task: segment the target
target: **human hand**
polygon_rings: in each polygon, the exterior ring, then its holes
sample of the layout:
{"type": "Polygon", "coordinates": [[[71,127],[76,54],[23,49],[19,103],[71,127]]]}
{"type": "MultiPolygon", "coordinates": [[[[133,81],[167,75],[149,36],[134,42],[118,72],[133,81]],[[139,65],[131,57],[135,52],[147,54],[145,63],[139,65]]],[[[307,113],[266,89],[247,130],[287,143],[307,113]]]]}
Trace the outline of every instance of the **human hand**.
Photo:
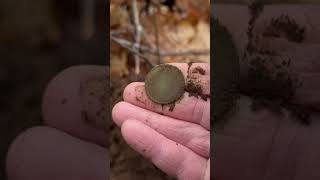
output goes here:
{"type": "MultiPolygon", "coordinates": [[[[304,126],[299,123],[285,110],[282,116],[266,109],[255,112],[251,109],[252,99],[243,95],[237,102],[236,111],[224,125],[224,129],[216,129],[215,136],[212,146],[214,149],[214,161],[215,167],[213,168],[212,177],[218,180],[230,180],[239,179],[254,180],[258,179],[287,180],[300,180],[304,179],[313,180],[320,179],[320,174],[317,170],[319,165],[320,151],[319,137],[320,137],[319,111],[320,93],[319,79],[320,67],[318,61],[320,54],[318,50],[320,46],[319,29],[320,25],[317,17],[319,16],[319,7],[312,5],[291,5],[283,4],[279,5],[269,5],[265,7],[255,24],[254,32],[264,38],[258,44],[271,51],[280,52],[291,58],[290,70],[297,74],[303,80],[303,85],[297,89],[296,93],[292,100],[296,104],[315,107],[310,113],[311,124],[308,126],[304,126]],[[293,42],[284,37],[267,37],[261,36],[266,26],[273,17],[278,17],[283,14],[287,14],[294,19],[301,26],[305,27],[305,37],[302,43],[293,42]]],[[[225,25],[232,35],[240,57],[243,57],[246,47],[248,24],[250,17],[250,13],[247,6],[243,5],[226,5],[220,4],[213,6],[213,13],[216,14],[221,23],[225,25]]],[[[241,61],[241,72],[246,73],[245,64],[241,61]]]]}
{"type": "Polygon", "coordinates": [[[110,122],[108,102],[109,102],[108,80],[107,76],[109,72],[105,66],[75,66],[67,69],[60,73],[49,83],[43,97],[43,104],[42,109],[45,126],[34,127],[23,132],[17,137],[11,145],[7,155],[6,170],[8,180],[86,180],[90,179],[99,180],[108,180],[110,173],[108,146],[108,134],[106,130],[106,123],[110,122]]]}
{"type": "MultiPolygon", "coordinates": [[[[168,105],[163,106],[154,103],[147,97],[144,87],[144,83],[140,83],[136,82],[128,85],[125,89],[123,95],[124,101],[115,105],[112,112],[112,116],[114,121],[121,129],[122,134],[125,140],[131,147],[154,163],[159,168],[166,173],[176,177],[180,180],[210,180],[210,100],[205,101],[199,97],[189,97],[189,93],[185,92],[181,100],[176,103],[174,108],[171,112],[168,105]]],[[[195,77],[194,81],[199,81],[203,91],[203,93],[210,94],[210,69],[209,64],[199,63],[192,64],[188,72],[188,64],[182,63],[173,64],[182,71],[186,78],[188,73],[195,77]],[[205,71],[204,75],[193,73],[194,69],[200,67],[205,71]]]]}

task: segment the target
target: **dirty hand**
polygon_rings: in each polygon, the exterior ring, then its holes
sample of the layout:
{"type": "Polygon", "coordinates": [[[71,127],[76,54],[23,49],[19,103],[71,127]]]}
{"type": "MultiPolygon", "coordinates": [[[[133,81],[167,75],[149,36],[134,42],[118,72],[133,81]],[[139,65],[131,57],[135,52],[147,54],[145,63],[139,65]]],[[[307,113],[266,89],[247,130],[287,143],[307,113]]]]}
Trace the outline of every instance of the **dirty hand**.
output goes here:
{"type": "MultiPolygon", "coordinates": [[[[273,37],[265,37],[257,44],[269,51],[280,52],[291,58],[290,70],[298,75],[303,81],[303,85],[297,89],[292,101],[298,105],[311,106],[315,107],[310,113],[311,125],[305,126],[293,116],[291,116],[285,109],[282,116],[267,109],[263,109],[259,111],[253,111],[251,107],[253,100],[245,96],[240,98],[235,109],[236,111],[226,121],[223,128],[215,130],[215,138],[212,145],[214,148],[215,155],[212,177],[216,179],[230,180],[239,179],[254,180],[258,179],[283,180],[304,180],[302,179],[315,180],[320,179],[320,175],[318,168],[320,165],[320,145],[319,141],[320,135],[320,85],[319,87],[320,77],[319,51],[320,43],[320,24],[318,19],[319,13],[319,8],[312,5],[266,5],[256,22],[254,31],[259,37],[263,37],[262,34],[272,18],[277,18],[282,15],[287,15],[295,20],[299,26],[306,28],[303,41],[298,43],[294,42],[285,36],[273,37]]],[[[246,49],[246,43],[248,28],[248,24],[251,14],[246,5],[224,5],[221,4],[213,6],[213,10],[220,22],[226,26],[232,35],[240,57],[242,57],[246,49]]],[[[246,67],[246,61],[240,61],[241,67],[246,67]]],[[[247,72],[245,68],[242,68],[240,72],[247,72]]]]}
{"type": "Polygon", "coordinates": [[[20,134],[12,143],[7,154],[6,170],[8,180],[86,180],[90,179],[99,180],[108,180],[110,174],[108,148],[108,134],[105,128],[105,123],[111,120],[109,118],[108,106],[109,98],[107,89],[108,85],[107,71],[105,66],[75,66],[67,69],[60,73],[49,83],[43,97],[43,105],[42,109],[44,122],[46,126],[42,126],[31,128],[20,134]]]}
{"type": "MultiPolygon", "coordinates": [[[[124,91],[123,95],[124,101],[115,105],[112,112],[113,119],[117,125],[121,127],[121,131],[124,138],[131,147],[154,163],[159,168],[168,174],[175,176],[180,180],[210,180],[210,98],[205,100],[199,97],[189,96],[189,92],[185,92],[181,99],[177,101],[172,111],[169,105],[161,106],[150,101],[145,92],[143,83],[136,82],[128,85],[124,91]]],[[[199,63],[194,63],[189,68],[188,64],[180,63],[173,64],[178,67],[183,73],[185,77],[192,78],[195,83],[199,83],[202,89],[202,93],[210,94],[210,69],[209,64],[199,63]],[[196,68],[202,69],[201,73],[197,72],[196,68]]]]}

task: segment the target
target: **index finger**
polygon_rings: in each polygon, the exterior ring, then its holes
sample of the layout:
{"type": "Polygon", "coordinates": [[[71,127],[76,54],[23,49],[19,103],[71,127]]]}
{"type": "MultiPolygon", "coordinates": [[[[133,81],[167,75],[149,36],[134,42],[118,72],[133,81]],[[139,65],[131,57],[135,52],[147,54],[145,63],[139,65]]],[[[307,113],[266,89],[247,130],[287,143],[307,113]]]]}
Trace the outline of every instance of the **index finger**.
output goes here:
{"type": "Polygon", "coordinates": [[[184,63],[171,63],[180,69],[184,75],[186,80],[186,86],[188,86],[188,82],[189,80],[201,87],[201,93],[195,95],[194,92],[185,92],[180,100],[170,105],[163,105],[155,103],[149,99],[147,95],[144,87],[144,83],[139,83],[137,82],[129,84],[125,89],[123,95],[125,101],[143,108],[165,115],[182,120],[195,123],[201,125],[207,129],[210,129],[210,69],[209,64],[203,63],[195,63],[191,65],[184,63]]]}

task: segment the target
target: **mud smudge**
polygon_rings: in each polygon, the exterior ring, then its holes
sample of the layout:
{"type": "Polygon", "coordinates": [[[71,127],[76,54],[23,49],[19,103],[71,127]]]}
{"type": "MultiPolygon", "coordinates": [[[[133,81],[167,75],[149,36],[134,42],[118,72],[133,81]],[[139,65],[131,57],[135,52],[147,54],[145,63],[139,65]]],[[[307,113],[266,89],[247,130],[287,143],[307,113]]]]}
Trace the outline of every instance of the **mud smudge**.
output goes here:
{"type": "Polygon", "coordinates": [[[203,75],[207,74],[206,73],[206,71],[204,69],[199,66],[195,68],[192,70],[192,73],[197,73],[203,75]]]}

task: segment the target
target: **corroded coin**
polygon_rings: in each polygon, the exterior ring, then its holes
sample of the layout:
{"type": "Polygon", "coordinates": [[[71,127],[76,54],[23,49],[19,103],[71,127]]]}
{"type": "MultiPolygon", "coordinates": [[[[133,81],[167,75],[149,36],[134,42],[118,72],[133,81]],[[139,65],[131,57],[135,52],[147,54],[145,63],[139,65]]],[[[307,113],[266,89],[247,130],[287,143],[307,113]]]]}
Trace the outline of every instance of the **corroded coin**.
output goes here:
{"type": "Polygon", "coordinates": [[[146,78],[145,85],[146,92],[149,98],[154,102],[160,104],[168,104],[173,103],[177,100],[183,95],[185,87],[185,81],[184,76],[180,69],[174,66],[166,64],[162,64],[164,65],[159,65],[153,68],[148,74],[146,78]]]}

